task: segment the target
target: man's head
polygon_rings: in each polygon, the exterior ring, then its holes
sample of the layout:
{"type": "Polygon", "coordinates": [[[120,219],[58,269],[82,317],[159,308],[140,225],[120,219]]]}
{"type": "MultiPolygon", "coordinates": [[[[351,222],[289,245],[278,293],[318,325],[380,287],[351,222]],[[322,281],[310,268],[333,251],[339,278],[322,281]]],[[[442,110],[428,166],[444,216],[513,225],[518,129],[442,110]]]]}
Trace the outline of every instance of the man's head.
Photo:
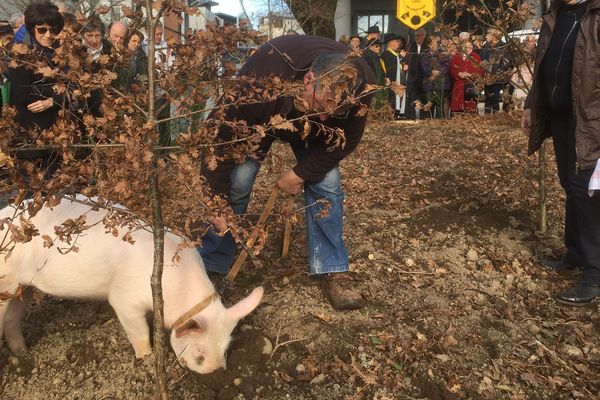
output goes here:
{"type": "Polygon", "coordinates": [[[348,101],[349,96],[358,94],[364,89],[364,80],[360,70],[346,54],[338,53],[326,53],[318,56],[313,62],[308,72],[304,77],[304,88],[303,99],[311,112],[320,113],[319,120],[324,121],[332,115],[336,117],[344,117],[353,104],[348,101]]]}
{"type": "Polygon", "coordinates": [[[76,19],[75,15],[68,13],[63,13],[64,25],[63,29],[59,35],[59,39],[61,43],[65,41],[70,38],[76,38],[78,34],[81,29],[81,26],[76,19]]]}
{"type": "Polygon", "coordinates": [[[415,39],[415,42],[419,45],[423,45],[424,41],[425,41],[426,33],[425,29],[421,28],[417,30],[414,35],[415,39]]]}
{"type": "Polygon", "coordinates": [[[122,21],[116,21],[111,24],[109,31],[109,39],[112,44],[119,50],[123,49],[125,41],[127,37],[128,32],[128,28],[127,24],[122,21]]]}
{"type": "Polygon", "coordinates": [[[384,40],[388,48],[394,51],[402,50],[404,47],[404,43],[405,45],[404,39],[400,36],[394,33],[389,33],[385,35],[384,40]]]}
{"type": "Polygon", "coordinates": [[[24,17],[23,13],[16,13],[12,14],[9,20],[9,22],[12,27],[14,32],[16,32],[24,23],[24,17]]]}
{"type": "Polygon", "coordinates": [[[127,44],[128,49],[133,52],[137,50],[143,42],[144,38],[143,34],[138,30],[134,30],[129,33],[129,36],[127,44]]]}
{"type": "Polygon", "coordinates": [[[369,40],[368,40],[365,47],[366,47],[367,51],[371,51],[377,54],[380,54],[382,46],[382,43],[377,39],[371,39],[369,40]]]}
{"type": "Polygon", "coordinates": [[[155,39],[155,43],[160,43],[163,39],[164,28],[162,24],[163,23],[158,22],[156,26],[155,31],[154,37],[155,39]]]}
{"type": "Polygon", "coordinates": [[[103,23],[98,16],[93,16],[84,24],[80,31],[81,33],[83,42],[86,47],[93,51],[100,49],[102,45],[102,39],[105,33],[105,27],[103,23]]]}
{"type": "Polygon", "coordinates": [[[459,41],[459,42],[464,43],[470,40],[470,33],[468,32],[460,32],[458,37],[459,41]]]}
{"type": "Polygon", "coordinates": [[[5,20],[0,20],[0,47],[3,47],[7,45],[12,41],[14,34],[13,30],[9,22],[5,20]]]}
{"type": "Polygon", "coordinates": [[[440,41],[440,37],[438,36],[432,36],[430,37],[429,46],[431,51],[434,52],[438,50],[440,41]]]}
{"type": "Polygon", "coordinates": [[[499,42],[502,37],[502,32],[499,30],[495,28],[489,28],[487,32],[485,38],[487,43],[491,45],[495,45],[499,42]]]}
{"type": "Polygon", "coordinates": [[[376,25],[372,26],[370,26],[367,31],[367,34],[366,39],[369,40],[375,39],[379,39],[381,35],[381,32],[378,26],[376,25]]]}
{"type": "Polygon", "coordinates": [[[360,49],[361,41],[360,37],[357,35],[352,35],[351,37],[350,35],[349,43],[350,47],[354,50],[358,50],[360,49]]]}

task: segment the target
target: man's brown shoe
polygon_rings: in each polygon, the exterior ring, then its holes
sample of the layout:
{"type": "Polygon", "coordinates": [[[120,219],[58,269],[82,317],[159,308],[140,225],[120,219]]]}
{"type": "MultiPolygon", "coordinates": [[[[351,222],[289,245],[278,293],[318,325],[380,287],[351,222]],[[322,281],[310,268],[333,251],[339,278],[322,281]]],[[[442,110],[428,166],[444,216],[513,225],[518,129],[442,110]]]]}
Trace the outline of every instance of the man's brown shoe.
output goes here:
{"type": "Polygon", "coordinates": [[[361,308],[364,306],[364,301],[360,293],[353,289],[353,280],[349,273],[332,273],[323,276],[322,288],[324,294],[335,310],[353,310],[361,308]]]}

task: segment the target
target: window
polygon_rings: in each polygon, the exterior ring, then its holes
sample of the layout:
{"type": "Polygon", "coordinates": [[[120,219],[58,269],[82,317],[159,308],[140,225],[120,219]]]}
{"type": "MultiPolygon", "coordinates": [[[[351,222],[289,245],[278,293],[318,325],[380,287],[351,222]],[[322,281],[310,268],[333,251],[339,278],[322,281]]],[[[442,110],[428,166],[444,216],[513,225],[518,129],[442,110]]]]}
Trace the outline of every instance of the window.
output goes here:
{"type": "Polygon", "coordinates": [[[382,33],[386,33],[388,31],[389,23],[389,15],[359,15],[357,18],[357,32],[362,35],[366,33],[369,27],[372,26],[377,25],[382,33]]]}

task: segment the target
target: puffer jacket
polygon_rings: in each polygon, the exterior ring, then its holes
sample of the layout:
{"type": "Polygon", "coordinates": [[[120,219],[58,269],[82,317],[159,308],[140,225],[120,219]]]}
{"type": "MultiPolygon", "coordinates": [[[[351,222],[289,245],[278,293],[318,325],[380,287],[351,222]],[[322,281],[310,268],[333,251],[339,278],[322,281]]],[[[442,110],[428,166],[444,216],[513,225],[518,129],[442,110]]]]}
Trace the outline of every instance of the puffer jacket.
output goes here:
{"type": "MultiPolygon", "coordinates": [[[[594,168],[600,156],[600,0],[589,0],[586,11],[580,22],[580,28],[577,35],[573,57],[573,66],[571,79],[573,116],[576,122],[575,134],[577,161],[577,169],[584,169],[594,168]]],[[[551,109],[546,95],[545,86],[540,68],[553,34],[560,0],[555,0],[551,6],[549,12],[544,15],[535,57],[533,84],[525,104],[525,108],[531,108],[531,129],[529,137],[528,154],[532,154],[539,149],[542,143],[546,138],[551,136],[550,123],[551,109]]]]}

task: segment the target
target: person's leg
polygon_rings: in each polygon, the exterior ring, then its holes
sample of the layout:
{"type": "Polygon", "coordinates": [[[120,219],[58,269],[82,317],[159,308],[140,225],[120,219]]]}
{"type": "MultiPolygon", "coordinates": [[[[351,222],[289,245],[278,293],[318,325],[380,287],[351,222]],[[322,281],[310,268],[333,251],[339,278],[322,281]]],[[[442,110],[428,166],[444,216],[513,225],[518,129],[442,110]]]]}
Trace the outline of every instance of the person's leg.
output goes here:
{"type": "Polygon", "coordinates": [[[582,282],[595,285],[600,285],[600,194],[596,193],[589,197],[588,190],[589,181],[593,172],[593,168],[577,173],[572,180],[573,194],[573,200],[576,209],[578,242],[580,246],[583,270],[582,282]]]}
{"type": "MultiPolygon", "coordinates": [[[[334,167],[321,182],[306,182],[304,186],[305,214],[307,226],[307,242],[310,274],[314,275],[348,271],[348,255],[342,235],[343,215],[343,202],[344,196],[340,184],[340,176],[338,168],[334,167]]],[[[298,160],[302,159],[309,153],[303,143],[293,143],[292,148],[298,160]]]]}
{"type": "MultiPolygon", "coordinates": [[[[343,203],[344,195],[341,189],[339,170],[335,166],[325,177],[321,182],[306,183],[304,188],[307,228],[307,242],[310,270],[310,275],[322,277],[322,288],[324,294],[335,310],[354,310],[364,306],[364,301],[360,292],[354,288],[354,280],[348,272],[348,254],[342,236],[343,214],[343,203]]],[[[300,161],[308,152],[303,143],[291,144],[296,156],[300,161]]]]}
{"type": "Polygon", "coordinates": [[[485,85],[484,88],[484,114],[492,114],[493,112],[494,95],[493,90],[493,85],[485,85]]]}
{"type": "Polygon", "coordinates": [[[571,182],[572,196],[577,218],[577,236],[580,247],[583,274],[579,282],[571,288],[556,295],[557,301],[569,305],[576,306],[588,304],[594,299],[600,296],[600,195],[594,194],[591,198],[588,194],[588,185],[593,169],[578,172],[572,177],[571,182]]]}
{"type": "Polygon", "coordinates": [[[405,114],[408,119],[416,119],[416,111],[414,103],[417,99],[416,98],[416,93],[415,88],[413,83],[409,81],[408,84],[406,94],[407,98],[405,108],[406,109],[405,114]]]}
{"type": "MultiPolygon", "coordinates": [[[[210,230],[204,237],[202,246],[198,249],[201,255],[207,270],[223,274],[227,273],[233,262],[237,247],[235,241],[230,233],[221,236],[210,230]]],[[[250,196],[255,179],[260,167],[259,162],[248,158],[245,163],[238,165],[232,170],[231,175],[230,204],[234,214],[242,214],[246,212],[250,196]]]]}
{"type": "Polygon", "coordinates": [[[582,265],[583,260],[581,246],[579,242],[577,209],[574,196],[572,184],[572,179],[575,175],[575,166],[576,158],[573,133],[573,118],[569,115],[556,115],[551,118],[551,127],[558,173],[560,183],[566,193],[565,212],[564,243],[567,250],[564,261],[573,266],[577,266],[582,265]]]}

